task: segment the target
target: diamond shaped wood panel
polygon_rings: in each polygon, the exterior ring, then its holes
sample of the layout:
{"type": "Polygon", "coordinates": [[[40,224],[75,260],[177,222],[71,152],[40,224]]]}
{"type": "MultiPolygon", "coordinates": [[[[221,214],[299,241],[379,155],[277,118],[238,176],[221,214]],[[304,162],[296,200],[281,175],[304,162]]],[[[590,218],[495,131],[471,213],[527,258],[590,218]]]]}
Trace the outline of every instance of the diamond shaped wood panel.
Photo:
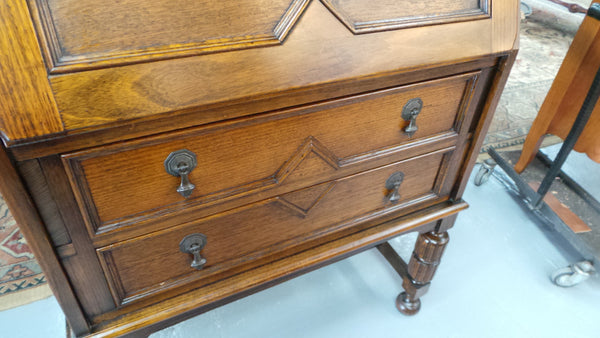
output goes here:
{"type": "Polygon", "coordinates": [[[280,44],[310,1],[306,0],[277,0],[263,1],[247,0],[225,1],[197,0],[128,0],[110,1],[110,5],[98,0],[31,0],[31,8],[40,30],[44,32],[47,55],[53,66],[52,72],[56,73],[118,65],[221,51],[280,44]]]}
{"type": "Polygon", "coordinates": [[[300,217],[306,217],[312,208],[326,195],[330,192],[335,184],[335,182],[328,182],[293,192],[285,194],[279,197],[278,201],[286,207],[290,209],[294,214],[300,217]]]}
{"type": "Polygon", "coordinates": [[[490,17],[490,0],[439,0],[425,1],[403,0],[320,0],[324,5],[354,33],[357,34],[420,26],[439,24],[451,22],[485,19],[490,17]]]}

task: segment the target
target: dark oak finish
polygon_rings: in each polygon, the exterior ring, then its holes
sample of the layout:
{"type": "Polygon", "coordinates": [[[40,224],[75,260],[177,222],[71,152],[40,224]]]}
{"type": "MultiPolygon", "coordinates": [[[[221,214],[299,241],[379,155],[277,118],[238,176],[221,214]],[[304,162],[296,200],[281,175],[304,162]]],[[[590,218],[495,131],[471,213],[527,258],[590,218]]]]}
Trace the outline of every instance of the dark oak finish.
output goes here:
{"type": "Polygon", "coordinates": [[[399,311],[408,315],[414,315],[419,311],[421,304],[420,297],[426,293],[439,263],[444,250],[449,240],[447,232],[439,233],[434,231],[419,235],[414,250],[407,268],[407,278],[403,278],[403,288],[406,290],[400,294],[396,301],[396,305],[399,311]]]}
{"type": "Polygon", "coordinates": [[[218,273],[220,279],[228,275],[226,270],[272,255],[313,238],[348,227],[359,225],[373,213],[384,214],[436,198],[439,191],[434,191],[444,153],[438,152],[411,160],[398,163],[265,200],[223,213],[218,216],[166,230],[99,249],[104,268],[111,277],[112,288],[119,303],[127,302],[178,286],[190,284],[199,278],[205,283],[212,281],[211,276],[218,273]],[[194,233],[207,235],[207,245],[201,252],[208,262],[202,272],[190,268],[191,256],[180,253],[177,245],[185,236],[194,233]],[[400,190],[401,200],[394,204],[388,201],[384,182],[392,173],[400,171],[406,175],[400,190]],[[304,211],[290,200],[302,205],[299,200],[308,198],[310,202],[308,210],[304,211]],[[353,191],[361,191],[360,196],[354,196],[353,191]]]}
{"type": "Polygon", "coordinates": [[[41,216],[46,222],[46,227],[48,234],[52,240],[53,245],[56,247],[67,245],[71,243],[71,237],[65,225],[59,209],[51,193],[47,182],[38,160],[29,160],[18,163],[18,170],[22,176],[25,183],[28,188],[41,216]]]}
{"type": "Polygon", "coordinates": [[[404,294],[399,299],[400,311],[415,312],[432,279],[458,212],[467,207],[461,196],[516,53],[518,25],[518,0],[413,1],[249,0],[228,3],[213,1],[121,1],[102,4],[87,0],[0,0],[0,45],[7,51],[0,56],[0,127],[5,147],[0,154],[0,188],[43,268],[74,333],[78,337],[144,337],[154,331],[366,249],[377,246],[403,278],[404,294]],[[385,241],[413,230],[420,233],[412,260],[405,264],[385,241]]]}
{"type": "Polygon", "coordinates": [[[104,278],[95,252],[92,247],[90,239],[83,224],[82,217],[77,208],[74,197],[68,185],[68,181],[63,165],[58,157],[48,157],[39,160],[52,195],[57,204],[58,209],[62,217],[65,226],[73,240],[73,249],[66,252],[74,251],[75,255],[68,255],[63,264],[69,275],[75,292],[86,313],[89,317],[115,309],[115,304],[109,296],[108,285],[104,278]]]}
{"type": "Polygon", "coordinates": [[[163,302],[151,305],[137,311],[131,311],[126,307],[98,320],[104,321],[95,327],[98,337],[114,336],[132,332],[152,332],[166,326],[164,320],[168,318],[177,322],[225,304],[315,269],[335,262],[380,244],[398,235],[414,231],[430,231],[436,226],[435,221],[455,214],[467,208],[467,203],[444,203],[412,213],[409,215],[391,220],[382,219],[370,224],[378,224],[362,231],[312,248],[289,257],[242,273],[173,298],[167,298],[163,302]]]}
{"type": "Polygon", "coordinates": [[[468,182],[468,177],[474,167],[481,148],[488,130],[492,122],[492,118],[509,75],[511,69],[517,55],[517,50],[512,49],[508,54],[501,57],[497,70],[487,90],[496,95],[489,95],[486,99],[479,102],[480,105],[479,110],[480,114],[479,118],[473,120],[472,130],[474,130],[473,137],[473,141],[470,145],[463,164],[466,167],[459,172],[464,176],[459,177],[460,184],[456,186],[452,194],[456,196],[462,196],[468,182]]]}
{"type": "Polygon", "coordinates": [[[3,145],[0,149],[0,189],[6,202],[19,226],[21,232],[28,240],[28,245],[32,250],[45,273],[50,285],[72,328],[77,332],[87,332],[90,328],[85,316],[80,307],[59,260],[54,253],[51,242],[33,202],[22,182],[20,177],[7,154],[3,145]]]}
{"type": "MultiPolygon", "coordinates": [[[[188,202],[182,202],[184,208],[167,208],[161,213],[155,213],[151,211],[138,215],[136,222],[128,222],[118,223],[119,226],[110,231],[93,234],[92,241],[96,247],[108,245],[121,240],[145,234],[170,227],[174,224],[179,224],[189,222],[221,212],[277,196],[288,195],[292,192],[307,186],[295,183],[278,185],[273,188],[254,192],[250,194],[244,194],[225,199],[218,199],[201,204],[197,204],[192,201],[188,202]]],[[[344,169],[339,169],[329,176],[329,179],[338,179],[343,178],[353,173],[360,172],[385,165],[395,161],[401,161],[440,150],[453,149],[456,143],[457,136],[445,134],[439,138],[435,138],[427,142],[408,143],[406,147],[402,146],[394,149],[390,154],[385,153],[380,156],[344,169]]],[[[317,156],[311,153],[308,161],[304,161],[304,166],[295,172],[299,175],[313,174],[323,168],[323,161],[317,156]]],[[[444,195],[448,195],[448,187],[454,184],[446,179],[439,179],[439,184],[444,183],[444,187],[435,187],[444,195]]],[[[443,165],[447,165],[458,156],[455,151],[444,160],[443,165]]],[[[317,185],[327,181],[320,179],[311,182],[317,185]]],[[[172,189],[176,188],[177,182],[174,182],[172,189]]],[[[462,152],[462,148],[456,151],[462,152]]]]}

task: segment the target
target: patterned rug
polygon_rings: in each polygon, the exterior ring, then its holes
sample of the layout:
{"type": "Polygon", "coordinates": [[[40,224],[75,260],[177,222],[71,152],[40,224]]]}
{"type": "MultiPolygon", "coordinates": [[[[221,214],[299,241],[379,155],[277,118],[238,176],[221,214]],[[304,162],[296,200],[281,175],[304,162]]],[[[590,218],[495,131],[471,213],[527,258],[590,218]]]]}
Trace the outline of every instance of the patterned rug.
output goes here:
{"type": "Polygon", "coordinates": [[[2,196],[0,196],[0,310],[20,305],[46,297],[50,295],[49,289],[47,286],[45,277],[20,231],[14,219],[8,209],[2,196]]]}

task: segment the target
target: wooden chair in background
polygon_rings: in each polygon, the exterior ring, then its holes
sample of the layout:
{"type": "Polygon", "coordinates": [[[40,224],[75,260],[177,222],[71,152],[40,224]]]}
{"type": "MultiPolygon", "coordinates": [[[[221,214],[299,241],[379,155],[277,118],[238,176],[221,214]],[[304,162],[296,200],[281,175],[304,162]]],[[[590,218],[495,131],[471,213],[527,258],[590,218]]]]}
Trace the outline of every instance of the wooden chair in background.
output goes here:
{"type": "MultiPolygon", "coordinates": [[[[521,173],[530,163],[537,153],[546,134],[554,134],[564,140],[570,131],[583,103],[597,71],[600,67],[600,21],[586,15],[575,37],[552,85],[541,107],[525,141],[521,155],[514,168],[517,173],[521,173]]],[[[575,145],[574,150],[585,153],[596,162],[600,162],[600,121],[600,105],[597,104],[586,126],[575,145]]],[[[596,0],[592,2],[597,4],[600,0],[596,0]]]]}

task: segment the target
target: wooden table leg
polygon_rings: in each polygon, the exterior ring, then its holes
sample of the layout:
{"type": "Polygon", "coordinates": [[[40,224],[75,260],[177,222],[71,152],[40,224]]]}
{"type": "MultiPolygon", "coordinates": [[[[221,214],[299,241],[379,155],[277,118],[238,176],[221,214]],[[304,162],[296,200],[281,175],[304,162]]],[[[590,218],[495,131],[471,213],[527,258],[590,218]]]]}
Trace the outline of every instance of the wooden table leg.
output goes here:
{"type": "Polygon", "coordinates": [[[427,291],[437,268],[446,245],[449,241],[449,237],[446,231],[440,232],[432,231],[418,236],[413,253],[409,262],[408,266],[391,246],[388,242],[376,246],[386,259],[399,274],[403,279],[403,287],[405,291],[400,294],[396,300],[396,305],[399,311],[406,315],[414,315],[420,310],[420,299],[427,291]]]}
{"type": "Polygon", "coordinates": [[[427,291],[434,275],[449,238],[448,233],[444,232],[439,233],[435,232],[429,232],[418,236],[412,256],[408,265],[408,276],[403,279],[403,288],[406,290],[400,294],[396,301],[396,305],[399,311],[407,315],[414,315],[420,310],[420,299],[427,291]]]}

